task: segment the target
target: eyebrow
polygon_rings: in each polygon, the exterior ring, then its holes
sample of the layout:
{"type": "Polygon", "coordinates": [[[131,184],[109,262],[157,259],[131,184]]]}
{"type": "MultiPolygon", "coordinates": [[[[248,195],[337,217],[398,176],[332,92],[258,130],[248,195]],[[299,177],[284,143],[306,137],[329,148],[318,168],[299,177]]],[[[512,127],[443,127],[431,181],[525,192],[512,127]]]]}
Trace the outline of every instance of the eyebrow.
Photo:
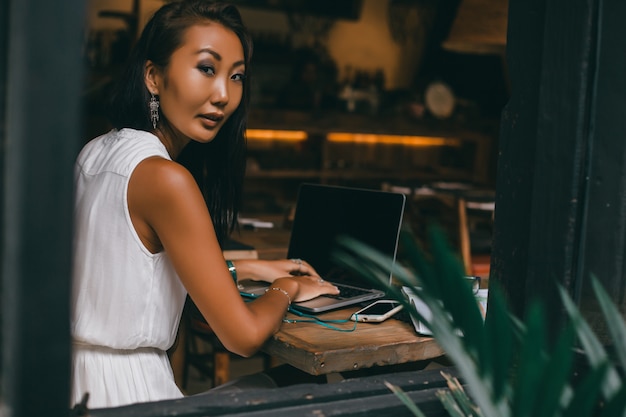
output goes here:
{"type": "MultiPolygon", "coordinates": [[[[216,60],[221,61],[222,61],[222,56],[217,52],[209,48],[201,48],[197,53],[197,54],[204,53],[208,53],[213,56],[216,60]]],[[[232,66],[233,68],[241,65],[245,65],[245,60],[242,59],[242,60],[234,62],[232,66]]]]}

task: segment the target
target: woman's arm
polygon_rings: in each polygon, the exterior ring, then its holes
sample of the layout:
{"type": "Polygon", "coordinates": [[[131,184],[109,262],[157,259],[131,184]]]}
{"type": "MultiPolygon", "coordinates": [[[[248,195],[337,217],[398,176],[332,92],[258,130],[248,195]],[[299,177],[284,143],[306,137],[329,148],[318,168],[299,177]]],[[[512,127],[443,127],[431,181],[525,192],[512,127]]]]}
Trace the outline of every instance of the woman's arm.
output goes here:
{"type": "Polygon", "coordinates": [[[276,279],[273,286],[286,291],[271,291],[250,303],[245,303],[240,296],[228,270],[215,234],[211,218],[199,189],[190,173],[177,163],[161,158],[149,158],[138,165],[129,180],[128,201],[132,221],[142,240],[148,248],[156,252],[161,247],[167,252],[173,265],[190,296],[213,330],[227,349],[242,356],[249,356],[255,353],[269,337],[279,329],[290,299],[296,301],[307,299],[326,293],[338,293],[336,288],[314,276],[290,277],[276,279]]]}

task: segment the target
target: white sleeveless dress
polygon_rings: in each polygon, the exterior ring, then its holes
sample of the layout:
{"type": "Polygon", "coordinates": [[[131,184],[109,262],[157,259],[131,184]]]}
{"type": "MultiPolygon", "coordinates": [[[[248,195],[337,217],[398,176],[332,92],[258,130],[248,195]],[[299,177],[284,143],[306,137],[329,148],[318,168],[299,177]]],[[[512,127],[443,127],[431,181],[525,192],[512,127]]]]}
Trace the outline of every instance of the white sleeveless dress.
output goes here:
{"type": "Polygon", "coordinates": [[[71,329],[73,340],[72,383],[72,406],[81,400],[84,393],[89,392],[88,408],[114,407],[133,403],[178,398],[184,396],[176,385],[166,351],[174,343],[186,295],[186,291],[176,274],[166,253],[151,254],[141,242],[131,222],[127,200],[127,189],[130,176],[139,162],[153,155],[170,159],[166,149],[156,136],[146,132],[129,129],[112,131],[93,140],[84,147],[77,160],[75,170],[75,213],[74,260],[71,329]]]}

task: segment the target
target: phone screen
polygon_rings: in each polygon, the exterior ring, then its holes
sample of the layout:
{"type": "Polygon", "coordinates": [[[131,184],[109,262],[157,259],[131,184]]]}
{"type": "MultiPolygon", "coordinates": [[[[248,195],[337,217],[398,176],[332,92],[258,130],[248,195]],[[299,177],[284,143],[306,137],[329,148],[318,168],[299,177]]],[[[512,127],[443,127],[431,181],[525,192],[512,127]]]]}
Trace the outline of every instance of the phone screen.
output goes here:
{"type": "Polygon", "coordinates": [[[366,315],[383,315],[387,313],[400,304],[396,302],[379,302],[371,305],[363,309],[359,314],[366,315]]]}

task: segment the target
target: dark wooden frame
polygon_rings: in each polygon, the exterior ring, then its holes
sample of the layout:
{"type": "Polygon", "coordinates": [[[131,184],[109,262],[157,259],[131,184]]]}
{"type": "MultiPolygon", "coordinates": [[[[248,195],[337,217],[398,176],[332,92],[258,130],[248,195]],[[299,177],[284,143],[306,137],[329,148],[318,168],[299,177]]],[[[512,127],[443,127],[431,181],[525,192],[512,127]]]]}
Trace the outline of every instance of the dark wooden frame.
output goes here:
{"type": "Polygon", "coordinates": [[[82,69],[81,55],[85,1],[71,0],[61,4],[42,0],[13,0],[2,2],[2,50],[1,63],[6,107],[2,107],[6,126],[3,130],[3,187],[4,207],[2,227],[2,358],[2,406],[14,416],[65,416],[69,407],[70,349],[69,316],[73,198],[73,164],[78,150],[82,69]]]}
{"type": "Polygon", "coordinates": [[[458,376],[458,372],[453,368],[445,368],[419,372],[403,372],[350,379],[331,384],[301,384],[281,388],[248,390],[241,392],[224,392],[216,391],[189,397],[182,400],[172,400],[107,409],[91,410],[88,417],[125,417],[233,416],[283,417],[328,415],[345,417],[350,416],[410,417],[412,413],[388,387],[385,383],[389,383],[401,388],[419,407],[428,417],[444,417],[449,415],[445,410],[436,393],[446,387],[446,382],[441,373],[442,370],[453,376],[458,376]]]}
{"type": "Polygon", "coordinates": [[[507,59],[512,89],[511,99],[502,114],[497,186],[494,247],[492,262],[492,280],[501,283],[515,311],[521,315],[534,298],[546,301],[552,327],[558,327],[562,317],[556,283],[569,291],[595,326],[601,326],[589,285],[592,273],[599,278],[623,310],[626,205],[624,201],[625,187],[626,119],[622,116],[626,91],[626,59],[620,51],[626,46],[626,39],[620,35],[626,7],[623,3],[598,0],[575,1],[511,0],[509,6],[509,25],[507,59]]]}

